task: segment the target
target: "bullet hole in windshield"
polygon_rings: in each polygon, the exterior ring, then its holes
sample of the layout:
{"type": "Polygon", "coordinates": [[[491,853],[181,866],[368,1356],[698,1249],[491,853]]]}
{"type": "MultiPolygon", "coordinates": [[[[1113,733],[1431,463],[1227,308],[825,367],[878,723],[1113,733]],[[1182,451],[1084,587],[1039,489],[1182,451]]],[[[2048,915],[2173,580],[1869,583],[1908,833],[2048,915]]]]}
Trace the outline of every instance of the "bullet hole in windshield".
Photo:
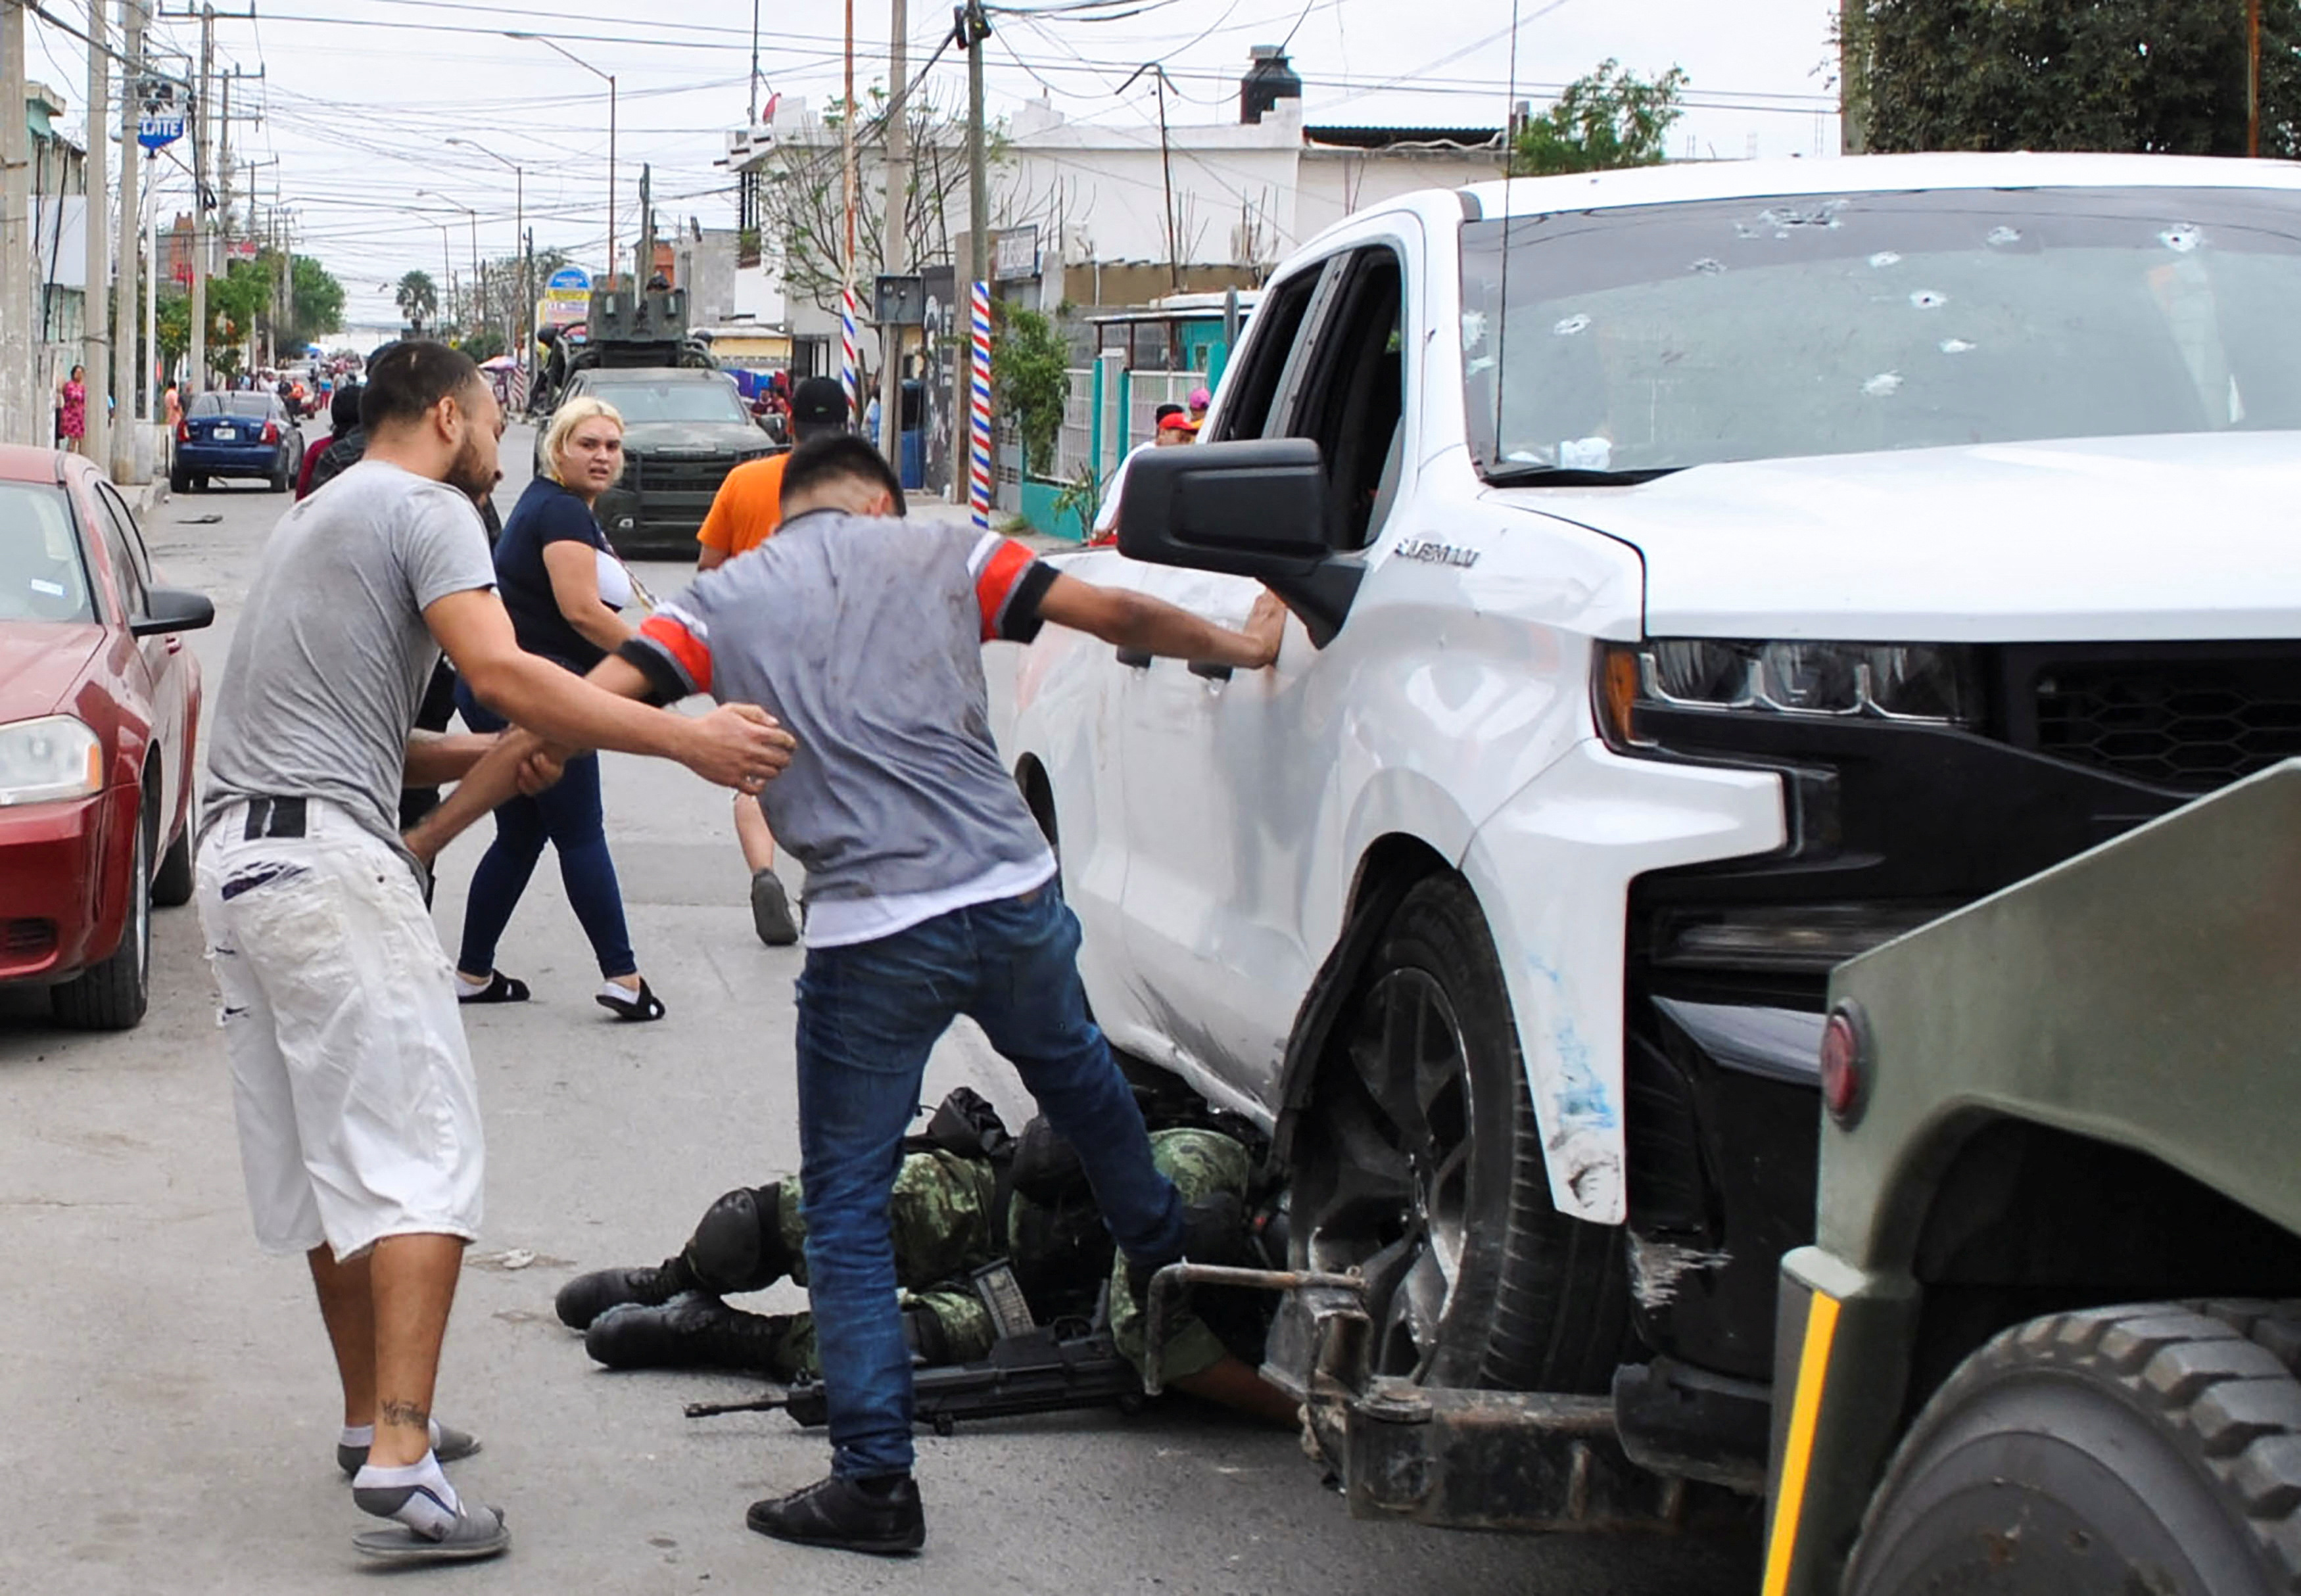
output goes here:
{"type": "Polygon", "coordinates": [[[2019,243],[2022,236],[2018,229],[2002,225],[1992,230],[1985,236],[1985,243],[1994,247],[2004,247],[2019,243]]]}
{"type": "Polygon", "coordinates": [[[1487,317],[1483,311],[1473,309],[1463,312],[1461,315],[1462,347],[1466,351],[1478,347],[1485,342],[1487,330],[1487,317]]]}
{"type": "Polygon", "coordinates": [[[2196,249],[2202,241],[2201,230],[2190,224],[2176,224],[2159,233],[2157,238],[2168,248],[2177,253],[2188,253],[2196,249]]]}
{"type": "Polygon", "coordinates": [[[1835,198],[1806,208],[1792,205],[1770,206],[1758,213],[1754,224],[1736,221],[1735,230],[1738,238],[1753,238],[1770,235],[1777,239],[1787,239],[1795,230],[1808,229],[1836,229],[1841,225],[1840,213],[1849,202],[1835,198]]]}
{"type": "Polygon", "coordinates": [[[1721,275],[1726,270],[1724,263],[1713,257],[1703,257],[1694,262],[1690,269],[1694,273],[1704,275],[1721,275]]]}
{"type": "Polygon", "coordinates": [[[1908,298],[1913,307],[1921,310],[1930,310],[1939,308],[1947,304],[1947,297],[1937,290],[1921,289],[1912,292],[1908,298]]]}
{"type": "Polygon", "coordinates": [[[1888,397],[1897,392],[1903,384],[1903,378],[1898,372],[1886,372],[1872,377],[1862,384],[1863,394],[1872,397],[1888,397]]]}
{"type": "Polygon", "coordinates": [[[1872,268],[1883,270],[1897,264],[1904,259],[1899,253],[1888,250],[1877,252],[1868,257],[1868,263],[1872,268]]]}
{"type": "Polygon", "coordinates": [[[1560,319],[1553,327],[1554,336],[1569,337],[1581,333],[1591,325],[1591,317],[1586,313],[1577,313],[1560,319]]]}
{"type": "Polygon", "coordinates": [[[1945,355],[1956,355],[1970,352],[1977,347],[1972,342],[1956,338],[1951,338],[1941,341],[1938,347],[1941,352],[1945,355]]]}

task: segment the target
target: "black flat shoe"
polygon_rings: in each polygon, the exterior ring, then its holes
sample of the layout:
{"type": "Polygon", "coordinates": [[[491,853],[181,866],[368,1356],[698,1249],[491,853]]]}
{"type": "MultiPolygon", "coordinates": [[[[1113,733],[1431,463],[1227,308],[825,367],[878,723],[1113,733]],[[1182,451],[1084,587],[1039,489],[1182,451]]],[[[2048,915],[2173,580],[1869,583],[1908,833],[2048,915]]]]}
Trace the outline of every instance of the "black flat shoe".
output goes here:
{"type": "Polygon", "coordinates": [[[636,995],[627,999],[611,997],[605,991],[595,994],[595,1001],[614,1013],[620,1022],[648,1022],[662,1018],[667,1011],[642,977],[636,995]]]}
{"type": "Polygon", "coordinates": [[[747,1511],[746,1525],[752,1531],[782,1541],[886,1556],[907,1556],[920,1550],[925,1540],[923,1507],[916,1483],[908,1475],[899,1477],[885,1495],[874,1493],[855,1481],[833,1475],[787,1496],[754,1502],[747,1511]]]}
{"type": "Polygon", "coordinates": [[[530,987],[524,982],[505,975],[499,971],[491,971],[488,985],[477,992],[466,994],[459,992],[458,1002],[468,1005],[516,1003],[529,1000],[531,994],[530,987]]]}

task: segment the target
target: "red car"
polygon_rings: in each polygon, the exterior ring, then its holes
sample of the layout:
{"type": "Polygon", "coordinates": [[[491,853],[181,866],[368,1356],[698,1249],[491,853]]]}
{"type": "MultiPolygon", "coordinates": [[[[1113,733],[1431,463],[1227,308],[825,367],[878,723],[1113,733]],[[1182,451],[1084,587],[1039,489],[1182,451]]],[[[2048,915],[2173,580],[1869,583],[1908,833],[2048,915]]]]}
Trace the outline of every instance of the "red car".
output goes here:
{"type": "Polygon", "coordinates": [[[141,1020],[148,998],[151,906],[184,904],[192,894],[194,748],[200,705],[199,667],[178,634],[213,623],[213,606],[205,595],[158,586],[130,510],[91,461],[69,453],[0,446],[0,982],[47,985],[57,1019],[84,1028],[126,1029],[141,1020]]]}

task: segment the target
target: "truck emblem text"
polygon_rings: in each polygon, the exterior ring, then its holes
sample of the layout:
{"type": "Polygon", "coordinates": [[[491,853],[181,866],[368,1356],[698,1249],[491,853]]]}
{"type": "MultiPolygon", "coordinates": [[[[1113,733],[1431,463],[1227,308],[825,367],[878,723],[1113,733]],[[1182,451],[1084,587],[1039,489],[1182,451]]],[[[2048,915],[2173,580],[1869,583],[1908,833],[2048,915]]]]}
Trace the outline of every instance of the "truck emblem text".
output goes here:
{"type": "Polygon", "coordinates": [[[1479,557],[1479,550],[1439,543],[1427,539],[1415,539],[1402,544],[1397,551],[1398,557],[1430,564],[1444,564],[1464,569],[1474,567],[1479,557]]]}

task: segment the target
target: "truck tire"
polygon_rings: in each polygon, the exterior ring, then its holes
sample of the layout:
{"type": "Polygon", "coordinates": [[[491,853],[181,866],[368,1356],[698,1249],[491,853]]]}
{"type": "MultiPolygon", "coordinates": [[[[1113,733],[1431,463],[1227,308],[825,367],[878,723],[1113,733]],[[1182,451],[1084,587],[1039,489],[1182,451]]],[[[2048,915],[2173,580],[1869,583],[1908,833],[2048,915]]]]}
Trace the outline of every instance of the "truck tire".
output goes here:
{"type": "Polygon", "coordinates": [[[1865,1517],[1845,1588],[1853,1596],[1925,1592],[2142,1591],[2237,1596],[2292,1591],[2301,1572],[2301,1385],[2274,1347],[2301,1345],[2294,1323],[2261,1305],[2146,1303],[2046,1316],[2007,1329],[1967,1358],[1932,1398],[1899,1448],[1865,1517]]]}
{"type": "Polygon", "coordinates": [[[1554,1207],[1513,1019],[1494,947],[1473,893],[1455,876],[1434,876],[1410,888],[1385,929],[1317,1085],[1295,1145],[1291,1252],[1296,1266],[1364,1271],[1371,1324],[1366,1372],[1448,1386],[1569,1392],[1607,1391],[1627,1337],[1628,1297],[1620,1232],[1564,1216],[1554,1207]]]}
{"type": "Polygon", "coordinates": [[[152,817],[140,812],[137,816],[128,915],[117,948],[107,958],[51,990],[51,1011],[63,1025],[85,1030],[127,1030],[141,1023],[148,1003],[151,923],[152,817]]]}

